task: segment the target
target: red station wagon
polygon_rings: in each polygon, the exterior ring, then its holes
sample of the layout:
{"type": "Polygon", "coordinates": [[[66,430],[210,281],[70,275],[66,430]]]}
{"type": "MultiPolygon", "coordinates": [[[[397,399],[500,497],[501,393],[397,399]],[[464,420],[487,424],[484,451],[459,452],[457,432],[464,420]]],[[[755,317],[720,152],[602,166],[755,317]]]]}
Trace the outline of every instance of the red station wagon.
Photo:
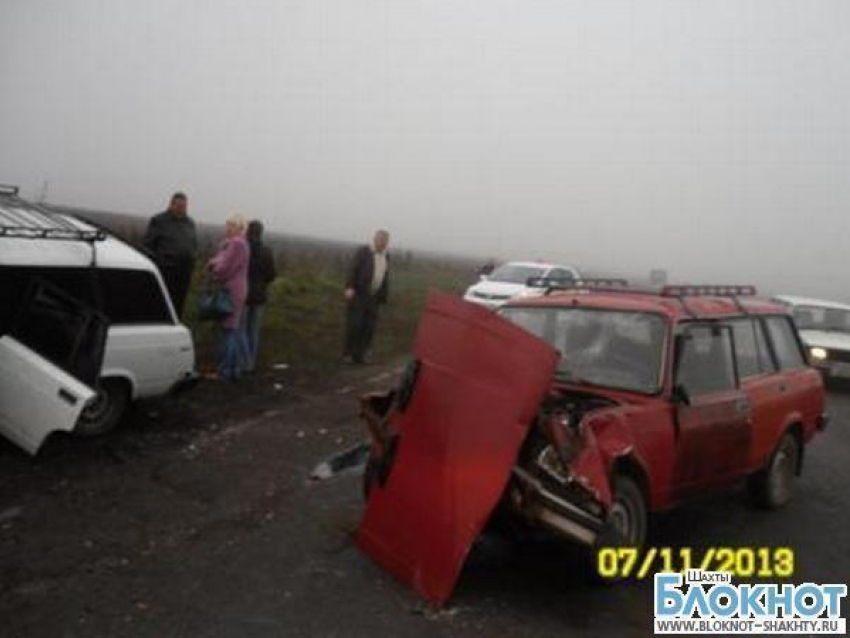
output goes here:
{"type": "Polygon", "coordinates": [[[643,544],[650,512],[668,508],[695,493],[745,479],[756,504],[772,509],[789,501],[793,478],[801,471],[805,444],[826,424],[822,378],[809,364],[792,320],[783,307],[754,299],[755,289],[747,286],[669,286],[655,292],[632,289],[620,280],[540,281],[541,296],[514,300],[495,313],[446,295],[431,295],[414,345],[414,360],[396,391],[363,397],[363,413],[373,439],[365,480],[369,499],[358,537],[359,548],[435,603],[443,603],[450,595],[470,548],[496,509],[547,529],[590,547],[643,544]]]}

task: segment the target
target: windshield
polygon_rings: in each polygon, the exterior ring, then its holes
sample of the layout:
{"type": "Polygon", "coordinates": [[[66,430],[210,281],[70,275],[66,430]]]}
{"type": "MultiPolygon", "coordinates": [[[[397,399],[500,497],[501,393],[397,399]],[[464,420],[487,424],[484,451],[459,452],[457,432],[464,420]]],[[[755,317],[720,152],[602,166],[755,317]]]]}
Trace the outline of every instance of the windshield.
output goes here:
{"type": "Polygon", "coordinates": [[[504,317],[550,343],[561,355],[557,370],[557,377],[566,381],[653,394],[659,391],[666,330],[665,321],[661,316],[648,313],[569,308],[509,307],[500,311],[504,317]]]}
{"type": "Polygon", "coordinates": [[[799,330],[813,330],[834,331],[850,333],[850,311],[832,308],[817,306],[795,306],[793,310],[793,316],[799,330]]]}
{"type": "Polygon", "coordinates": [[[542,277],[547,269],[541,267],[510,264],[505,264],[495,269],[489,276],[489,280],[497,282],[512,283],[525,285],[530,277],[542,277]]]}

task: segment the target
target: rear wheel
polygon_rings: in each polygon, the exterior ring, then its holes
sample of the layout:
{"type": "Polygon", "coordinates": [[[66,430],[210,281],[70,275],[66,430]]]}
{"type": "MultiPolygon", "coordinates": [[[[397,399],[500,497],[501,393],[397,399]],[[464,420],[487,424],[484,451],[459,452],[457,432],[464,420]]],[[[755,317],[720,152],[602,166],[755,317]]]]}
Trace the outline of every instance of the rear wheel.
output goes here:
{"type": "Polygon", "coordinates": [[[99,385],[97,395],[81,414],[74,430],[76,434],[87,436],[93,436],[105,433],[113,429],[120,420],[129,402],[129,389],[124,381],[114,379],[103,379],[99,385]]]}
{"type": "Polygon", "coordinates": [[[783,506],[789,502],[792,496],[794,479],[796,475],[800,456],[800,445],[796,436],[788,431],[782,438],[770,459],[766,467],[749,477],[748,482],[748,489],[755,504],[760,507],[768,509],[775,509],[783,506]]]}

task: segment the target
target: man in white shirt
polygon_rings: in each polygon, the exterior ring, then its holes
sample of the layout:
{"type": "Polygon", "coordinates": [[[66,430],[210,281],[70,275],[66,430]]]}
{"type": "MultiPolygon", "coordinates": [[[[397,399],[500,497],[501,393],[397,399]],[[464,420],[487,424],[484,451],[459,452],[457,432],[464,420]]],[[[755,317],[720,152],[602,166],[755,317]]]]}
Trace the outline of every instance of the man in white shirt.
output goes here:
{"type": "Polygon", "coordinates": [[[378,307],[387,301],[388,293],[390,262],[387,252],[390,237],[388,231],[381,229],[376,232],[371,245],[362,245],[355,254],[348,274],[345,291],[345,298],[347,302],[345,345],[344,356],[346,361],[354,363],[365,363],[367,351],[371,345],[378,316],[378,307]]]}

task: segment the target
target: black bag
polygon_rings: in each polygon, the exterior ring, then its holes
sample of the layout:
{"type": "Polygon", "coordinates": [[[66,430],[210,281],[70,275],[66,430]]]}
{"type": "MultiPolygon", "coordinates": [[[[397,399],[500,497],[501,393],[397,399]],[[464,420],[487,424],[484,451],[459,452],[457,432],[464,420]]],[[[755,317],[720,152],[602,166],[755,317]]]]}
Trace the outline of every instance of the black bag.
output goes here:
{"type": "Polygon", "coordinates": [[[226,317],[234,312],[234,303],[229,291],[225,286],[213,286],[201,290],[199,297],[199,310],[198,317],[202,320],[218,320],[226,317]]]}

